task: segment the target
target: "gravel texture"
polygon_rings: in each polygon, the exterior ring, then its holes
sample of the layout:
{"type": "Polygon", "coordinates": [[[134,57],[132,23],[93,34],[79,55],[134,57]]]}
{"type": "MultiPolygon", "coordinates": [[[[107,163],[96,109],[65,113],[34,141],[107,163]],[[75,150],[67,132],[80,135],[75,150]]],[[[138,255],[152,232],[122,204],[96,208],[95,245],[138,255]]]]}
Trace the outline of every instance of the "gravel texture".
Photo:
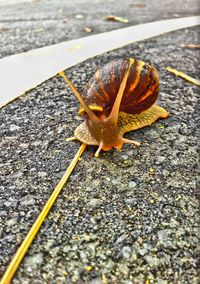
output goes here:
{"type": "MultiPolygon", "coordinates": [[[[80,64],[65,71],[80,91],[98,67],[115,58],[124,57],[133,57],[153,64],[160,71],[161,89],[159,104],[170,112],[170,117],[146,128],[126,134],[127,138],[142,142],[140,149],[126,143],[120,152],[113,150],[101,153],[100,158],[94,159],[95,147],[88,147],[43,225],[14,277],[13,283],[31,283],[35,284],[50,283],[78,283],[99,284],[120,283],[124,284],[139,283],[187,283],[198,284],[199,274],[198,266],[199,244],[199,193],[197,189],[199,132],[197,126],[199,113],[198,98],[200,88],[166,71],[164,67],[169,66],[182,71],[195,78],[199,77],[199,50],[181,46],[187,43],[197,43],[199,38],[198,27],[173,32],[147,41],[129,45],[128,47],[113,51],[80,64]]],[[[83,119],[77,115],[78,104],[61,77],[54,77],[5,107],[1,111],[1,142],[0,225],[0,277],[59,180],[79,147],[79,142],[66,142],[65,138],[70,136],[83,119]]],[[[168,18],[172,13],[184,16],[197,13],[196,1],[187,1],[182,6],[178,0],[174,7],[173,1],[163,1],[169,3],[169,8],[158,6],[157,17],[153,7],[157,1],[153,1],[151,13],[147,14],[149,6],[148,1],[142,1],[146,6],[135,9],[136,13],[131,15],[130,9],[125,14],[125,7],[132,7],[132,1],[125,1],[122,8],[119,0],[115,6],[112,1],[108,2],[108,8],[101,8],[96,21],[92,18],[95,14],[94,7],[81,3],[79,9],[76,0],[64,9],[64,2],[58,0],[57,10],[53,11],[54,4],[50,1],[50,8],[45,5],[45,1],[34,1],[22,5],[33,5],[38,12],[24,13],[25,8],[20,10],[20,5],[0,6],[1,24],[8,25],[9,30],[0,32],[5,37],[0,40],[3,44],[0,50],[2,56],[56,42],[82,36],[82,26],[94,26],[95,32],[113,29],[114,25],[119,28],[122,24],[102,21],[102,17],[108,14],[117,14],[130,19],[130,24],[140,23],[163,18],[163,13],[168,18]],[[79,20],[68,11],[75,7],[74,15],[81,14],[89,21],[83,20],[83,25],[77,23],[66,37],[62,28],[59,35],[59,10],[66,11],[66,17],[72,17],[72,23],[79,20]],[[55,15],[58,25],[48,24],[50,30],[44,28],[46,33],[45,40],[38,38],[34,31],[32,39],[24,28],[29,23],[31,28],[46,22],[46,17],[50,21],[55,15]],[[6,6],[8,15],[1,15],[6,6]],[[79,10],[84,6],[88,6],[88,10],[79,10]],[[144,21],[140,17],[144,10],[144,21]],[[18,30],[18,36],[15,32],[14,25],[18,30]]],[[[99,1],[95,1],[98,7],[104,6],[99,1]]]]}
{"type": "Polygon", "coordinates": [[[27,51],[36,48],[89,35],[112,30],[124,27],[158,20],[197,15],[199,14],[199,0],[182,1],[165,0],[160,3],[158,0],[145,1],[141,1],[124,0],[123,5],[121,0],[66,0],[34,0],[30,1],[24,0],[3,0],[7,3],[2,4],[0,0],[0,57],[6,56],[14,53],[27,51]],[[128,24],[118,22],[106,21],[105,18],[109,15],[114,15],[126,18],[129,20],[128,24]],[[84,28],[92,28],[92,33],[86,32],[84,28]],[[8,5],[9,2],[14,4],[8,5]]]}

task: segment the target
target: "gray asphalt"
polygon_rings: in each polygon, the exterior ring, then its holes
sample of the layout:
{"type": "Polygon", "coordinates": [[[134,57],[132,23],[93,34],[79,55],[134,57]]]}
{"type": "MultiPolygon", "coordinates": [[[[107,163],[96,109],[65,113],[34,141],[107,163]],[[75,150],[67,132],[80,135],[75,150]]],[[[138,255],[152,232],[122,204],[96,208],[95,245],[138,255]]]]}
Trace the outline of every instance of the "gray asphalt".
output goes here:
{"type": "MultiPolygon", "coordinates": [[[[94,158],[95,147],[88,147],[29,250],[13,280],[14,284],[25,283],[87,283],[91,284],[120,283],[124,284],[139,283],[198,283],[199,275],[198,263],[199,249],[199,193],[197,189],[199,132],[197,130],[199,111],[198,101],[199,87],[173,75],[166,71],[164,67],[169,66],[182,71],[195,78],[199,78],[199,50],[183,47],[189,43],[198,43],[199,37],[198,26],[163,35],[153,39],[133,44],[86,61],[65,71],[81,92],[89,79],[98,67],[115,58],[126,57],[133,57],[152,64],[160,71],[161,89],[158,103],[170,112],[170,117],[146,128],[126,134],[127,138],[143,142],[139,149],[127,144],[120,153],[116,151],[102,152],[99,159],[94,158]]],[[[3,108],[0,115],[1,127],[0,155],[1,161],[0,208],[0,276],[2,275],[9,262],[73,157],[79,147],[79,142],[66,142],[65,138],[70,136],[82,120],[77,113],[78,103],[61,78],[54,77],[3,108]]],[[[30,1],[26,3],[10,4],[0,4],[0,57],[87,35],[83,27],[91,27],[95,33],[155,20],[194,15],[198,13],[198,1],[162,1],[162,5],[157,1],[142,1],[143,5],[139,2],[127,1],[78,1],[30,1]],[[105,21],[104,17],[111,14],[128,18],[130,22],[126,24],[105,21]]]]}

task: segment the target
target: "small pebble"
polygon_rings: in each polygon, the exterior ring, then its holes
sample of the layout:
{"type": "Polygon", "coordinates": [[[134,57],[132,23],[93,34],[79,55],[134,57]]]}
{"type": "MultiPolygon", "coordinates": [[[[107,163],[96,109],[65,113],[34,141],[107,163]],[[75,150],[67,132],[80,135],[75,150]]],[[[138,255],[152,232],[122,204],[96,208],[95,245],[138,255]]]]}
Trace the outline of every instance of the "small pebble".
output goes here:
{"type": "Polygon", "coordinates": [[[129,182],[129,187],[131,188],[135,188],[137,186],[136,182],[132,181],[129,182]]]}
{"type": "Polygon", "coordinates": [[[26,256],[24,260],[24,264],[26,268],[27,269],[28,269],[30,273],[33,270],[35,270],[41,266],[43,262],[43,254],[41,253],[37,253],[39,254],[35,254],[32,256],[26,256]]]}
{"type": "Polygon", "coordinates": [[[10,129],[11,132],[17,131],[21,128],[20,127],[14,124],[11,124],[9,129],[10,129]]]}
{"type": "Polygon", "coordinates": [[[29,143],[22,143],[18,145],[20,146],[19,147],[23,149],[27,149],[29,147],[29,143]]]}
{"type": "Polygon", "coordinates": [[[91,207],[95,207],[99,205],[100,204],[100,200],[96,198],[94,198],[90,200],[87,204],[87,206],[91,207]]]}
{"type": "Polygon", "coordinates": [[[43,171],[39,171],[38,174],[38,176],[43,178],[47,176],[47,173],[43,171]]]}

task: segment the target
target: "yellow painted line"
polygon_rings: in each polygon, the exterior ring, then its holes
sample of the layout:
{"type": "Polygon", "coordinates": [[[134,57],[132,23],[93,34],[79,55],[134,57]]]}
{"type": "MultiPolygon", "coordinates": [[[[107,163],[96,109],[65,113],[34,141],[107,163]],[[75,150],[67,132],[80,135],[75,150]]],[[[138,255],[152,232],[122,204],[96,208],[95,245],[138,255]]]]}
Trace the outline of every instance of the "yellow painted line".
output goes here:
{"type": "Polygon", "coordinates": [[[45,205],[42,210],[35,222],[26,236],[24,240],[11,261],[0,282],[0,284],[9,284],[12,279],[22,260],[26,252],[34,239],[42,224],[54,203],[62,189],[79,160],[86,147],[86,144],[82,144],[79,149],[75,156],[71,162],[63,176],[55,188],[53,192],[45,205]]]}

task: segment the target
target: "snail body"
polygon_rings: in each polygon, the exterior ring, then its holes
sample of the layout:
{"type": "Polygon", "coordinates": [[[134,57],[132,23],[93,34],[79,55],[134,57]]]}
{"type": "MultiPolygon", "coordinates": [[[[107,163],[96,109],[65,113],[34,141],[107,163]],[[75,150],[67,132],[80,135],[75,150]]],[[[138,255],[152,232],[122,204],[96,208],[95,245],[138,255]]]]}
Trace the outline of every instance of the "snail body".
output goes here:
{"type": "Polygon", "coordinates": [[[139,146],[140,143],[123,137],[124,133],[146,126],[151,124],[160,118],[165,118],[169,116],[168,112],[164,109],[154,104],[159,94],[159,78],[157,70],[153,67],[139,60],[130,58],[126,59],[120,59],[114,60],[98,69],[94,75],[89,81],[86,86],[82,96],[79,93],[63,72],[59,73],[65,80],[76,96],[80,103],[79,113],[87,119],[75,129],[74,136],[69,140],[77,139],[86,144],[99,146],[94,156],[98,157],[99,153],[102,149],[106,151],[113,147],[119,150],[126,143],[131,143],[139,146]]]}

